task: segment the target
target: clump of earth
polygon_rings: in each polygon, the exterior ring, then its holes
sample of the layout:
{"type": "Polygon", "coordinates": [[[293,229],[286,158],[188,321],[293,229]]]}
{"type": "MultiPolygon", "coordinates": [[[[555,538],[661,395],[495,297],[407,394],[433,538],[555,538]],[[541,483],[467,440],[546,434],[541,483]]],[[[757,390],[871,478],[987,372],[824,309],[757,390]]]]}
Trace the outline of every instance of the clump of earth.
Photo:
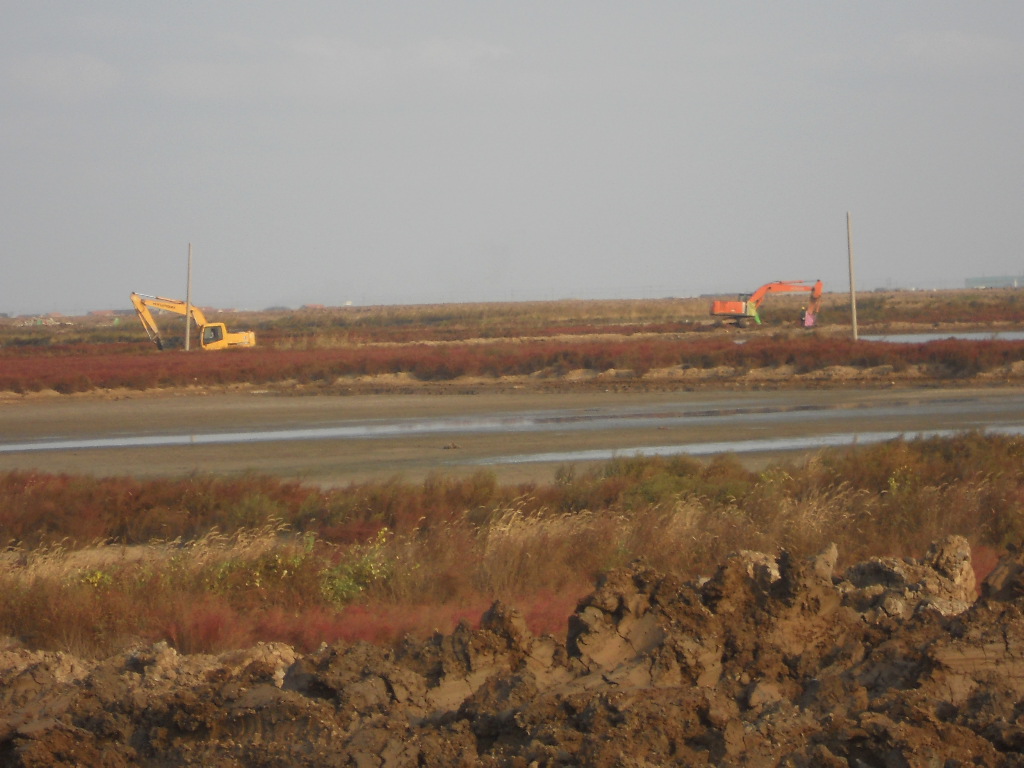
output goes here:
{"type": "Polygon", "coordinates": [[[837,572],[835,546],[808,560],[750,552],[732,554],[710,578],[684,583],[637,563],[603,578],[570,618],[565,640],[531,634],[516,609],[496,602],[475,629],[464,623],[452,633],[394,648],[338,643],[305,655],[286,645],[268,644],[215,656],[183,655],[160,643],[94,662],[10,646],[0,652],[0,764],[11,766],[347,766],[393,768],[408,766],[860,766],[1024,766],[1024,554],[1011,551],[977,589],[968,542],[954,535],[935,543],[921,559],[873,559],[837,572]]]}

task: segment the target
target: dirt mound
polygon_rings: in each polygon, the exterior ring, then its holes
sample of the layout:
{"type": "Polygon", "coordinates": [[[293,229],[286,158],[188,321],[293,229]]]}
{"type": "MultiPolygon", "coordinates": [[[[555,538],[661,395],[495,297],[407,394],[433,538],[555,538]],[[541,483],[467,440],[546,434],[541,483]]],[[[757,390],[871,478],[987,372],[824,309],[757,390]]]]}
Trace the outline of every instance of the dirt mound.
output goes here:
{"type": "Polygon", "coordinates": [[[1024,765],[1024,554],[1005,556],[976,597],[968,542],[953,536],[936,543],[921,560],[875,559],[834,574],[837,553],[834,546],[808,561],[744,551],[731,556],[710,579],[684,584],[637,563],[604,578],[570,618],[566,642],[531,635],[517,611],[498,602],[486,613],[478,630],[462,624],[452,634],[390,650],[365,644],[325,646],[307,656],[275,643],[215,656],[182,656],[162,643],[97,662],[13,648],[0,652],[0,764],[16,766],[84,765],[325,766],[646,766],[679,765],[891,766],[1024,765]]]}

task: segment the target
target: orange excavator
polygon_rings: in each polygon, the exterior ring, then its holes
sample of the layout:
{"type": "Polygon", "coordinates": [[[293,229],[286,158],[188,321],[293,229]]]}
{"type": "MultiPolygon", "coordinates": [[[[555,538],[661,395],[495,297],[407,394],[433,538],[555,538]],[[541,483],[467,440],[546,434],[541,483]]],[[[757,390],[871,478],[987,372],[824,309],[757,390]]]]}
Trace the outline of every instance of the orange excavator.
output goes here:
{"type": "Polygon", "coordinates": [[[779,292],[807,292],[811,294],[807,305],[803,311],[801,319],[802,325],[807,328],[814,327],[820,310],[823,287],[822,280],[812,283],[808,281],[778,281],[765,284],[751,294],[742,294],[735,300],[715,300],[711,307],[711,316],[730,319],[741,327],[749,320],[761,323],[759,310],[768,294],[779,292]]]}

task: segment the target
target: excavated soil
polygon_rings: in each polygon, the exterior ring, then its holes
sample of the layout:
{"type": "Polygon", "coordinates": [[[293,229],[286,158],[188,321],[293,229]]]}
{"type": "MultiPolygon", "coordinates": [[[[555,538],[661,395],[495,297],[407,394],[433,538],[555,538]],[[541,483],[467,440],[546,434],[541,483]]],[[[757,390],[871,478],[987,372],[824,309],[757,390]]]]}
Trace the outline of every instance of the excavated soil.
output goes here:
{"type": "Polygon", "coordinates": [[[161,643],[97,662],[10,647],[0,652],[0,763],[9,766],[585,766],[1024,766],[1024,554],[1007,555],[977,590],[967,540],[948,536],[919,560],[874,559],[835,573],[835,546],[807,561],[746,551],[730,556],[710,578],[684,584],[636,563],[603,579],[570,617],[566,639],[531,636],[515,608],[495,603],[475,630],[463,624],[450,635],[389,649],[363,644],[325,646],[306,656],[285,645],[265,645],[215,656],[183,656],[161,643]]]}

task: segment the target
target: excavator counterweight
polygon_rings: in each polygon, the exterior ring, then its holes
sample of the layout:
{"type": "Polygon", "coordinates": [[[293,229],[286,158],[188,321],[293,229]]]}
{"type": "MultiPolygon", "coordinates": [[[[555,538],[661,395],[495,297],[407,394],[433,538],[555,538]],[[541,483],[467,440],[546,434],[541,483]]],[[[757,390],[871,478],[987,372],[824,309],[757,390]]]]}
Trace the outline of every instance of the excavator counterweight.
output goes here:
{"type": "Polygon", "coordinates": [[[135,293],[131,293],[131,300],[141,322],[149,337],[160,350],[164,349],[164,342],[160,334],[159,328],[150,309],[157,309],[184,316],[189,315],[199,330],[201,347],[205,350],[217,350],[236,347],[252,347],[256,344],[254,331],[229,332],[224,323],[209,323],[200,309],[193,305],[187,305],[185,301],[135,293]]]}
{"type": "Polygon", "coordinates": [[[820,310],[823,285],[821,279],[813,283],[809,281],[777,281],[763,285],[752,294],[739,296],[736,300],[715,300],[711,307],[711,316],[732,320],[738,325],[743,325],[748,319],[761,324],[760,308],[768,294],[779,292],[808,292],[812,295],[802,314],[801,322],[804,327],[814,327],[820,310]]]}

